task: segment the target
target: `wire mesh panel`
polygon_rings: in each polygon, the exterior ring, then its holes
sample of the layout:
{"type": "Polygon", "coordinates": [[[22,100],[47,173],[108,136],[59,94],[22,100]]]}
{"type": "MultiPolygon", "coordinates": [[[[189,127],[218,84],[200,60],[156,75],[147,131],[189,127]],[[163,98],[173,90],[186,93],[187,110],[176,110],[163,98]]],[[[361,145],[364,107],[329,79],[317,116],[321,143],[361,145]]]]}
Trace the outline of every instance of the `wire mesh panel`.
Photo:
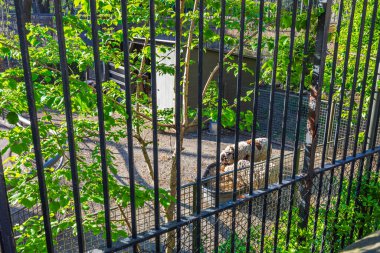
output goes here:
{"type": "MultiPolygon", "coordinates": [[[[257,120],[258,124],[257,131],[257,137],[266,136],[268,125],[267,118],[268,120],[268,106],[270,91],[268,88],[261,88],[259,91],[257,114],[257,120]]],[[[289,97],[288,115],[287,122],[287,130],[286,128],[287,136],[286,143],[290,146],[294,146],[295,134],[296,118],[298,107],[298,101],[299,99],[297,95],[291,94],[289,97]]],[[[276,104],[274,106],[274,116],[278,121],[274,124],[273,137],[274,142],[280,143],[282,130],[280,122],[284,109],[283,100],[284,102],[285,94],[280,91],[275,93],[274,99],[276,104]]],[[[306,131],[306,122],[305,120],[307,116],[307,105],[308,95],[304,95],[302,98],[301,116],[303,120],[302,120],[300,133],[301,143],[304,139],[306,131]]]]}

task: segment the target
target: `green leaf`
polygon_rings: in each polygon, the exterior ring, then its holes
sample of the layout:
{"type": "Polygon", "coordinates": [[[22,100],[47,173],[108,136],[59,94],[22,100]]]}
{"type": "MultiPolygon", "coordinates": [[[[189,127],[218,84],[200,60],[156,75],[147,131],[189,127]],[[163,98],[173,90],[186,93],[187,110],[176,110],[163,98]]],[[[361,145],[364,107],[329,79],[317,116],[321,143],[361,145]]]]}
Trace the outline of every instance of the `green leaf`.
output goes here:
{"type": "Polygon", "coordinates": [[[52,201],[50,204],[50,206],[51,212],[55,213],[59,210],[60,206],[60,203],[56,201],[52,201]]]}
{"type": "Polygon", "coordinates": [[[35,204],[35,199],[31,197],[27,197],[29,198],[22,198],[20,199],[20,203],[27,208],[30,208],[34,206],[35,204]]]}
{"type": "Polygon", "coordinates": [[[19,120],[19,119],[18,115],[14,112],[9,112],[6,117],[8,122],[11,124],[16,124],[19,120]]]}
{"type": "Polygon", "coordinates": [[[48,83],[50,83],[52,79],[51,77],[47,76],[43,79],[48,83]]]}
{"type": "Polygon", "coordinates": [[[34,73],[32,73],[32,81],[36,81],[38,78],[38,74],[34,73]]]}
{"type": "Polygon", "coordinates": [[[235,124],[235,120],[236,116],[234,111],[230,108],[226,108],[223,110],[222,119],[222,123],[223,127],[230,127],[234,125],[235,124]]]}
{"type": "Polygon", "coordinates": [[[102,196],[98,196],[94,195],[96,196],[92,196],[92,200],[96,203],[102,204],[104,202],[104,198],[102,196]]]}
{"type": "Polygon", "coordinates": [[[17,154],[21,154],[23,150],[23,146],[20,144],[14,144],[16,145],[12,145],[10,148],[11,151],[17,154]]]}
{"type": "Polygon", "coordinates": [[[16,80],[12,79],[8,79],[8,83],[7,81],[8,86],[12,89],[16,89],[17,88],[17,84],[16,80]]]}
{"type": "Polygon", "coordinates": [[[102,7],[104,11],[105,10],[111,11],[112,9],[112,5],[108,4],[110,5],[106,5],[102,7]]]}

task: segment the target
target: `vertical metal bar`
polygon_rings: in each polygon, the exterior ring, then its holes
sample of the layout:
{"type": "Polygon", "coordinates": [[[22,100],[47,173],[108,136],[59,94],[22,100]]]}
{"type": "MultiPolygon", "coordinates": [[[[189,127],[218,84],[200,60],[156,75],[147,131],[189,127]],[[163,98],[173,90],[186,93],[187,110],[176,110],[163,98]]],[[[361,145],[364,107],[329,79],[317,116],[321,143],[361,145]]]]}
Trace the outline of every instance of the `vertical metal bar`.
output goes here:
{"type": "MultiPolygon", "coordinates": [[[[200,241],[198,241],[198,236],[200,240],[200,238],[199,233],[200,235],[200,230],[199,228],[201,219],[197,219],[194,223],[193,229],[191,230],[192,236],[192,252],[199,252],[200,250],[200,241]]],[[[192,193],[194,197],[193,196],[192,203],[192,212],[197,215],[197,201],[198,203],[197,194],[197,185],[196,183],[192,185],[192,193]]]]}
{"type": "Polygon", "coordinates": [[[98,34],[99,28],[97,21],[96,4],[96,0],[90,0],[90,5],[92,33],[93,48],[94,60],[95,73],[96,87],[97,98],[98,120],[99,127],[100,149],[101,158],[102,180],[103,184],[104,206],[105,212],[106,244],[107,248],[112,247],[111,224],[110,217],[110,202],[109,197],[108,174],[107,166],[106,149],[106,141],[104,123],[103,100],[103,94],[101,76],[100,60],[99,43],[99,38],[98,34]]]}
{"type": "MultiPolygon", "coordinates": [[[[379,113],[380,103],[380,88],[377,88],[372,90],[373,95],[370,102],[371,104],[371,114],[368,114],[367,119],[370,119],[370,123],[368,127],[369,127],[367,139],[368,146],[371,147],[375,145],[376,141],[375,135],[378,130],[375,126],[376,122],[375,119],[380,112],[379,113]]],[[[378,71],[377,75],[380,75],[380,69],[376,70],[378,71]]]]}
{"type": "Polygon", "coordinates": [[[0,252],[3,248],[4,252],[15,253],[16,251],[16,247],[14,238],[12,222],[8,199],[7,192],[5,177],[3,168],[3,164],[1,154],[0,156],[0,204],[1,202],[0,209],[0,213],[2,214],[0,218],[0,226],[1,230],[0,237],[0,252]]]}
{"type": "MultiPolygon", "coordinates": [[[[130,70],[130,66],[129,59],[130,61],[129,49],[128,20],[127,0],[121,0],[122,19],[123,39],[123,48],[124,56],[123,54],[124,67],[125,89],[126,104],[127,124],[128,151],[128,169],[130,181],[130,197],[131,201],[130,205],[131,217],[131,228],[132,238],[137,238],[136,210],[135,182],[135,169],[134,162],[133,139],[133,127],[132,123],[133,115],[132,111],[131,90],[130,70]]],[[[137,246],[138,245],[134,244],[133,249],[134,252],[137,252],[137,246]]]]}
{"type": "Polygon", "coordinates": [[[287,67],[286,89],[285,94],[284,102],[284,106],[282,122],[281,148],[280,153],[280,165],[279,182],[281,185],[283,178],[283,174],[284,160],[286,140],[286,133],[288,112],[289,102],[289,97],[291,81],[292,71],[293,56],[295,36],[295,31],[296,19],[297,15],[298,1],[293,1],[292,12],[292,20],[290,38],[290,44],[288,58],[289,56],[289,63],[287,67]]]}
{"type": "Polygon", "coordinates": [[[307,228],[310,209],[310,201],[314,175],[314,167],[318,136],[318,122],[320,114],[321,95],[323,83],[326,56],[329,25],[330,23],[332,0],[327,0],[327,2],[321,2],[319,3],[325,12],[318,17],[316,45],[316,49],[313,58],[313,65],[312,84],[310,93],[306,136],[304,162],[302,172],[307,174],[307,179],[300,184],[301,202],[299,206],[299,213],[301,220],[299,225],[303,228],[307,228]]]}
{"type": "MultiPolygon", "coordinates": [[[[199,215],[201,211],[201,206],[202,202],[201,199],[202,189],[201,183],[202,157],[202,122],[203,118],[202,111],[202,102],[203,80],[203,51],[204,47],[203,43],[204,35],[203,37],[204,19],[204,0],[199,0],[199,31],[198,62],[198,91],[197,105],[198,109],[197,120],[197,161],[196,196],[196,214],[199,215]]],[[[196,228],[195,249],[193,249],[194,252],[199,253],[201,245],[201,220],[196,221],[196,228]]]]}
{"type": "MultiPolygon", "coordinates": [[[[343,104],[347,75],[347,71],[349,56],[351,41],[351,37],[353,24],[353,20],[356,6],[356,0],[352,0],[352,5],[350,19],[349,23],[348,34],[345,51],[345,58],[342,77],[342,81],[339,104],[337,126],[334,139],[334,145],[332,159],[332,163],[335,163],[337,154],[337,149],[339,144],[340,126],[342,117],[341,116],[343,108],[343,104]]],[[[332,183],[332,179],[330,179],[327,202],[325,218],[323,231],[322,236],[321,251],[325,250],[324,249],[325,243],[325,238],[327,230],[328,215],[330,207],[331,199],[332,183]]],[[[342,166],[340,173],[339,186],[341,190],[343,181],[345,166],[342,166]]],[[[338,194],[338,198],[340,198],[340,194],[338,194]]],[[[333,176],[333,173],[330,174],[333,176]]]]}
{"type": "MultiPolygon", "coordinates": [[[[155,4],[154,0],[149,0],[149,20],[150,36],[151,70],[151,94],[152,100],[153,138],[153,158],[154,180],[154,208],[155,228],[157,231],[160,227],[160,217],[159,194],[159,183],[158,160],[158,143],[157,120],[157,94],[156,71],[156,57],[155,18],[155,4]]],[[[156,252],[160,252],[160,239],[158,235],[156,238],[156,252]]]]}
{"type": "MultiPolygon", "coordinates": [[[[286,140],[287,126],[288,111],[289,103],[289,97],[291,81],[292,70],[293,56],[295,36],[295,31],[297,12],[298,5],[298,1],[294,0],[292,7],[292,18],[290,38],[290,44],[288,58],[289,56],[289,62],[287,68],[286,88],[282,122],[282,130],[281,143],[279,176],[278,180],[280,185],[282,184],[283,178],[283,174],[284,160],[286,140]]],[[[274,239],[273,252],[276,252],[277,250],[278,233],[279,225],[280,214],[281,202],[282,189],[279,189],[277,197],[276,215],[275,222],[275,228],[274,239]]],[[[293,152],[297,152],[296,148],[293,152]]]]}
{"type": "MultiPolygon", "coordinates": [[[[221,149],[220,145],[221,139],[221,132],[222,124],[221,126],[222,109],[222,105],[224,94],[224,85],[223,81],[224,77],[224,48],[225,26],[225,18],[226,4],[226,0],[221,0],[221,18],[220,20],[221,24],[220,31],[219,60],[219,65],[218,88],[218,104],[217,108],[218,112],[217,119],[217,135],[216,140],[217,138],[216,155],[216,185],[215,192],[216,196],[215,201],[215,208],[218,208],[220,204],[219,196],[220,192],[220,161],[219,156],[221,149]]],[[[219,237],[219,213],[215,214],[214,245],[216,253],[218,253],[219,237]]]]}
{"type": "MultiPolygon", "coordinates": [[[[347,37],[345,52],[345,57],[343,70],[342,77],[342,82],[340,90],[339,106],[338,113],[337,128],[335,134],[334,142],[334,146],[332,158],[332,163],[335,163],[337,154],[337,150],[339,143],[339,139],[341,119],[341,113],[342,115],[344,96],[347,77],[347,71],[348,67],[349,55],[351,43],[351,38],[353,26],[353,22],[356,5],[356,1],[354,0],[353,0],[351,5],[352,5],[351,13],[350,18],[348,30],[347,37]]],[[[344,171],[344,166],[343,169],[344,171]]]]}
{"type": "Polygon", "coordinates": [[[332,187],[334,176],[334,170],[331,170],[330,172],[330,176],[328,192],[328,196],[326,206],[326,213],[324,219],[324,223],[321,241],[321,245],[320,252],[324,252],[325,251],[324,246],[326,241],[325,240],[327,230],[328,218],[328,212],[330,211],[330,207],[332,191],[332,187]]]}
{"type": "MultiPolygon", "coordinates": [[[[338,22],[337,26],[336,37],[334,45],[334,53],[333,58],[332,71],[331,69],[332,75],[330,81],[330,87],[328,99],[327,114],[325,127],[324,132],[323,150],[322,151],[321,167],[323,168],[325,164],[325,160],[326,154],[327,144],[330,140],[329,138],[331,134],[333,124],[332,123],[334,119],[332,116],[334,109],[335,111],[335,106],[332,105],[333,101],[333,96],[335,87],[336,65],[337,58],[339,47],[339,40],[341,25],[343,11],[344,7],[343,4],[343,0],[341,0],[339,5],[338,18],[338,22]]],[[[312,252],[315,252],[315,242],[318,223],[320,202],[324,173],[320,175],[319,181],[316,208],[314,219],[313,239],[312,252]]],[[[334,169],[330,171],[329,190],[330,193],[333,181],[334,169]]]]}
{"type": "Polygon", "coordinates": [[[22,60],[24,75],[24,79],[28,104],[28,109],[31,125],[32,136],[33,142],[39,187],[39,192],[41,200],[46,243],[47,251],[50,252],[54,252],[52,233],[50,221],[50,212],[44,173],[42,153],[40,139],[37,116],[37,112],[34,95],[34,88],[32,80],[30,64],[29,60],[28,43],[26,38],[25,19],[22,9],[22,0],[14,0],[15,5],[17,24],[22,60]]]}
{"type": "MultiPolygon", "coordinates": [[[[249,194],[252,195],[254,190],[253,181],[254,168],[255,146],[256,133],[257,113],[258,101],[260,78],[261,65],[262,43],[263,24],[264,18],[264,0],[260,0],[259,11],[258,36],[257,44],[258,43],[256,54],[255,76],[255,83],[253,105],[253,117],[251,137],[252,142],[251,149],[250,171],[249,178],[249,194]]],[[[252,216],[252,212],[253,204],[251,199],[248,205],[248,215],[247,230],[247,234],[246,253],[249,253],[251,250],[250,246],[251,242],[252,216]]]]}
{"type": "Polygon", "coordinates": [[[333,62],[331,72],[332,73],[330,81],[330,87],[328,99],[327,113],[326,122],[324,130],[324,137],[322,153],[321,166],[323,168],[325,164],[326,152],[327,144],[330,140],[327,138],[330,137],[330,125],[331,127],[330,121],[334,120],[331,118],[332,110],[333,97],[335,90],[335,81],[336,71],[337,63],[336,65],[339,48],[339,40],[342,18],[342,17],[344,6],[344,2],[345,1],[341,0],[339,6],[338,17],[338,21],[336,33],[336,38],[334,43],[334,47],[333,62]]]}
{"type": "MultiPolygon", "coordinates": [[[[377,184],[379,180],[380,164],[380,152],[377,154],[378,156],[376,163],[376,167],[374,180],[375,184],[377,184]]],[[[372,216],[373,212],[373,207],[371,207],[369,213],[370,216],[372,216]]],[[[372,154],[371,158],[372,160],[374,156],[372,154]]],[[[374,229],[379,229],[379,227],[378,225],[377,228],[374,229]]],[[[372,161],[371,162],[372,164],[372,161]]]]}
{"type": "MultiPolygon", "coordinates": [[[[359,34],[359,38],[357,47],[355,67],[352,86],[351,89],[350,106],[348,112],[348,118],[347,122],[348,122],[346,129],[344,146],[343,151],[343,158],[341,159],[346,159],[348,151],[349,145],[350,136],[351,128],[351,123],[354,103],[356,91],[356,86],[359,68],[360,60],[360,56],[362,44],[362,36],[364,31],[364,27],[366,15],[366,9],[368,1],[364,0],[363,5],[361,23],[359,34]]],[[[355,162],[352,162],[351,164],[347,194],[346,204],[348,204],[350,200],[352,182],[354,174],[354,170],[355,162]]],[[[341,198],[342,187],[343,181],[343,177],[341,177],[339,186],[337,199],[335,216],[334,221],[337,222],[339,214],[339,210],[341,198]]],[[[334,249],[334,244],[337,239],[336,230],[334,226],[333,230],[332,241],[331,246],[332,244],[331,253],[334,249]]],[[[354,140],[354,146],[353,155],[356,156],[356,149],[357,145],[356,144],[357,140],[354,140]]],[[[360,125],[360,118],[358,123],[360,125]]],[[[361,116],[359,114],[359,119],[361,116]]]]}
{"type": "MultiPolygon", "coordinates": [[[[329,154],[331,143],[330,143],[333,137],[334,127],[334,123],[336,108],[336,104],[334,100],[332,98],[331,101],[332,99],[330,109],[328,110],[328,114],[327,116],[328,122],[326,122],[327,128],[324,129],[327,130],[327,138],[326,143],[327,141],[327,146],[324,151],[325,155],[323,159],[322,158],[323,164],[321,164],[321,167],[324,167],[324,165],[327,159],[329,159],[329,157],[328,156],[326,160],[326,151],[328,155],[329,154]]],[[[336,64],[336,60],[335,63],[333,60],[333,64],[336,64]]],[[[334,69],[334,71],[333,74],[335,71],[334,69]]]]}
{"type": "MultiPolygon", "coordinates": [[[[378,108],[372,108],[372,105],[368,112],[368,116],[371,115],[371,122],[366,126],[371,125],[373,133],[372,139],[368,140],[370,141],[368,148],[367,145],[363,146],[364,149],[369,148],[374,149],[376,144],[376,139],[378,132],[380,114],[378,108]]],[[[376,62],[375,71],[373,79],[373,83],[371,97],[372,100],[371,103],[377,103],[377,101],[373,101],[373,97],[379,93],[375,94],[377,80],[378,81],[380,78],[379,72],[380,68],[379,64],[380,56],[380,44],[379,42],[376,62]]],[[[358,183],[356,187],[355,196],[355,207],[359,207],[359,196],[361,188],[362,181],[363,167],[364,160],[362,160],[359,168],[358,183]]],[[[373,159],[373,154],[369,159],[367,171],[367,183],[370,179],[369,177],[371,170],[373,159]]],[[[350,241],[354,240],[353,239],[356,224],[353,224],[350,233],[350,241]]],[[[358,232],[358,237],[361,238],[363,234],[363,228],[361,227],[358,232]]],[[[379,168],[379,164],[380,158],[378,160],[376,171],[378,173],[379,168]]],[[[370,213],[371,215],[373,210],[371,207],[370,213]]],[[[366,134],[368,132],[366,128],[366,134]]],[[[380,153],[379,156],[380,157],[380,153]]]]}
{"type": "MultiPolygon", "coordinates": [[[[296,174],[298,173],[299,161],[299,153],[300,155],[299,146],[299,141],[300,135],[302,110],[303,102],[303,98],[305,78],[307,74],[307,64],[309,60],[309,41],[311,18],[311,14],[313,6],[313,0],[309,0],[308,2],[306,30],[305,31],[305,40],[303,52],[303,59],[301,79],[298,96],[298,103],[296,121],[295,138],[293,158],[292,179],[295,179],[296,174]]],[[[295,185],[293,184],[291,185],[290,200],[289,211],[287,227],[286,238],[286,248],[288,248],[290,237],[290,230],[292,222],[292,215],[293,215],[292,211],[294,193],[295,189],[295,185]]]]}
{"type": "MultiPolygon", "coordinates": [[[[362,207],[361,203],[359,201],[359,197],[361,189],[362,183],[362,179],[363,167],[362,163],[364,163],[363,158],[359,161],[361,162],[360,169],[357,181],[358,181],[358,185],[357,185],[354,197],[354,203],[355,209],[362,207]]],[[[356,228],[356,224],[352,225],[349,237],[349,242],[353,241],[354,232],[356,228]]],[[[363,237],[364,228],[364,224],[362,223],[360,224],[363,225],[359,227],[358,234],[357,238],[360,239],[363,237]]],[[[378,179],[378,175],[380,166],[379,164],[380,160],[379,156],[378,159],[376,167],[375,178],[376,178],[375,182],[377,183],[378,179]]],[[[369,162],[370,166],[372,166],[374,155],[370,155],[369,162]]],[[[371,216],[373,211],[373,207],[371,207],[369,214],[371,216]]],[[[370,178],[365,178],[367,183],[369,182],[370,178]]],[[[377,117],[377,122],[378,122],[380,114],[378,114],[377,117]]],[[[370,176],[370,171],[366,173],[370,176]]],[[[345,245],[343,240],[341,245],[345,245]]],[[[379,153],[378,156],[380,155],[379,153]]],[[[361,223],[361,218],[360,221],[361,223]]]]}
{"type": "MultiPolygon", "coordinates": [[[[175,106],[175,119],[176,135],[175,133],[176,141],[176,193],[177,197],[176,202],[176,220],[179,222],[181,219],[181,147],[181,85],[181,60],[180,56],[181,48],[181,33],[180,28],[181,16],[180,9],[181,11],[181,6],[180,0],[176,0],[175,5],[175,43],[175,106]]],[[[177,252],[181,252],[181,229],[177,227],[177,252]]],[[[183,115],[184,117],[188,117],[188,115],[183,115]]]]}
{"type": "MultiPolygon", "coordinates": [[[[375,0],[374,4],[371,22],[370,33],[368,43],[367,52],[364,71],[363,75],[362,86],[358,111],[357,120],[357,125],[355,131],[355,137],[353,151],[353,156],[356,156],[360,127],[361,123],[364,100],[366,89],[366,81],[368,73],[371,54],[372,43],[373,39],[375,24],[377,16],[378,0],[375,0]]],[[[359,70],[360,55],[365,22],[366,14],[366,9],[368,1],[365,0],[363,4],[363,10],[360,30],[359,35],[359,40],[358,44],[357,57],[355,66],[354,81],[353,85],[356,85],[357,77],[359,70]]],[[[350,202],[352,182],[354,174],[354,167],[355,163],[351,164],[350,178],[347,195],[346,204],[347,206],[350,202]]],[[[369,123],[371,122],[367,122],[365,132],[364,142],[362,148],[363,153],[367,146],[369,123]]],[[[366,159],[361,159],[359,163],[359,173],[358,178],[359,182],[358,187],[361,182],[361,177],[362,177],[364,161],[366,159]]],[[[341,244],[342,248],[345,243],[345,236],[342,237],[341,244]]],[[[333,243],[337,239],[335,232],[333,235],[333,243]]],[[[350,106],[352,107],[354,102],[353,98],[351,97],[351,102],[350,106]]],[[[354,90],[356,89],[352,89],[353,93],[350,95],[354,97],[354,90]]],[[[372,105],[373,99],[370,100],[370,106],[372,105]]],[[[349,139],[347,132],[346,133],[346,138],[349,139]]],[[[369,113],[372,108],[370,107],[368,111],[369,113]]],[[[355,224],[352,225],[355,227],[355,224]]],[[[373,96],[373,94],[370,95],[373,96]]]]}
{"type": "MultiPolygon", "coordinates": [[[[268,139],[268,145],[265,169],[264,185],[264,189],[267,189],[269,184],[269,168],[271,151],[272,139],[272,128],[274,108],[274,101],[275,97],[277,66],[278,56],[279,38],[280,28],[281,14],[282,0],[277,0],[276,17],[275,37],[275,41],[273,57],[273,66],[271,84],[270,101],[269,110],[267,135],[268,139]]],[[[267,209],[267,193],[263,198],[263,207],[262,218],[261,231],[260,248],[260,252],[264,252],[265,236],[266,213],[267,209]]]]}
{"type": "MultiPolygon", "coordinates": [[[[245,23],[245,12],[246,4],[245,0],[241,1],[240,26],[239,42],[238,63],[237,83],[236,94],[237,104],[236,111],[235,132],[234,155],[234,162],[233,185],[233,201],[235,202],[237,198],[237,175],[238,151],[239,139],[240,127],[239,129],[241,106],[241,98],[242,78],[243,56],[244,43],[245,23]]],[[[236,216],[236,208],[235,204],[232,208],[232,223],[231,246],[231,252],[234,253],[235,251],[235,246],[236,216]]],[[[251,144],[254,145],[254,139],[251,144]]]]}
{"type": "MultiPolygon", "coordinates": [[[[379,115],[380,99],[380,95],[379,97],[380,92],[375,83],[380,80],[380,69],[379,65],[380,57],[380,42],[377,49],[378,50],[375,67],[375,72],[373,77],[373,81],[371,90],[370,101],[367,114],[367,119],[369,118],[371,122],[367,122],[366,126],[365,135],[365,139],[363,144],[362,151],[363,152],[368,149],[375,147],[376,143],[376,137],[378,129],[378,123],[379,125],[378,119],[379,115]]],[[[373,158],[371,155],[369,163],[367,161],[366,169],[367,177],[367,182],[369,182],[371,174],[371,170],[373,158]]]]}
{"type": "MultiPolygon", "coordinates": [[[[361,207],[361,203],[359,203],[359,197],[362,184],[362,180],[363,166],[360,166],[360,169],[357,181],[358,181],[354,197],[354,200],[355,212],[357,212],[357,209],[361,207]]],[[[353,224],[350,231],[349,240],[350,242],[353,241],[354,233],[357,224],[353,224]]],[[[362,237],[363,235],[363,223],[362,225],[359,229],[358,234],[358,239],[362,237]]],[[[380,164],[379,166],[380,158],[380,154],[378,154],[378,159],[377,163],[376,174],[378,175],[380,164]]],[[[376,129],[377,129],[379,125],[379,120],[380,114],[377,114],[376,121],[376,125],[375,123],[376,129]]],[[[370,166],[372,166],[373,159],[374,155],[370,155],[370,166]]],[[[378,133],[376,130],[374,138],[375,138],[375,140],[378,133]]],[[[370,215],[372,215],[373,208],[371,208],[370,211],[370,215]]],[[[372,148],[370,149],[375,149],[375,144],[374,142],[372,148]]],[[[360,161],[362,162],[363,161],[364,159],[360,161]]],[[[376,181],[377,183],[377,178],[376,181]]],[[[361,218],[360,221],[361,223],[361,218]]]]}
{"type": "Polygon", "coordinates": [[[82,222],[80,195],[76,152],[75,149],[75,143],[73,125],[72,108],[70,94],[70,90],[69,77],[66,53],[66,49],[63,25],[62,16],[62,10],[61,1],[57,0],[54,0],[54,4],[56,23],[59,51],[60,59],[60,63],[62,78],[63,92],[64,98],[67,129],[67,134],[69,150],[71,172],[72,178],[72,183],[74,202],[75,215],[76,223],[78,246],[79,252],[85,252],[85,243],[82,222]]]}
{"type": "MultiPolygon", "coordinates": [[[[320,202],[322,189],[324,173],[322,173],[319,175],[318,188],[318,192],[316,202],[316,209],[314,218],[313,231],[312,249],[311,252],[315,253],[315,243],[317,230],[319,214],[320,202]]],[[[333,169],[331,173],[331,179],[333,176],[333,169]]]]}
{"type": "MultiPolygon", "coordinates": [[[[361,18],[361,24],[359,34],[359,38],[357,47],[356,56],[355,66],[353,80],[351,89],[350,106],[348,112],[348,123],[346,129],[345,137],[345,141],[343,151],[343,160],[346,159],[348,151],[350,131],[351,131],[351,123],[355,100],[356,88],[357,81],[359,69],[360,60],[361,56],[361,51],[363,36],[365,21],[366,16],[366,12],[368,0],[364,0],[361,18]]],[[[356,136],[354,143],[353,156],[356,156],[357,140],[358,136],[356,136]]],[[[358,126],[359,128],[361,114],[360,116],[359,114],[359,121],[358,126]]]]}

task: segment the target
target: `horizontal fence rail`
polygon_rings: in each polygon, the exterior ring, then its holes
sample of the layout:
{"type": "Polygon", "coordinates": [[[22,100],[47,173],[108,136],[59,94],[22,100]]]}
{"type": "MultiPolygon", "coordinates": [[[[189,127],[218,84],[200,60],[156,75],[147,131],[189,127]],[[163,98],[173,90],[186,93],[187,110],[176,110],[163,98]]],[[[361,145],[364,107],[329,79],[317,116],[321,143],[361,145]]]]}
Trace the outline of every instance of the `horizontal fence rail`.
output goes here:
{"type": "MultiPolygon", "coordinates": [[[[243,199],[238,200],[234,202],[229,202],[220,206],[219,208],[215,208],[205,209],[197,216],[188,216],[179,222],[175,222],[167,224],[161,227],[161,229],[148,231],[139,235],[135,240],[131,239],[119,240],[119,245],[105,251],[107,252],[111,252],[115,250],[119,250],[127,248],[159,235],[161,235],[178,228],[179,227],[185,226],[195,222],[200,219],[206,218],[229,209],[230,209],[234,206],[238,206],[250,201],[261,196],[264,196],[292,185],[293,184],[306,180],[306,176],[296,176],[296,178],[288,180],[284,180],[282,184],[275,184],[271,185],[268,189],[255,191],[243,199]]],[[[332,170],[333,169],[356,161],[356,157],[348,157],[348,159],[343,161],[337,161],[337,164],[327,166],[322,169],[318,169],[314,172],[318,175],[332,170]]],[[[379,153],[380,149],[379,148],[374,150],[370,150],[367,152],[360,155],[358,159],[364,158],[379,153]]]]}
{"type": "Polygon", "coordinates": [[[39,22],[34,19],[28,1],[14,0],[3,5],[6,12],[0,19],[0,107],[2,114],[0,129],[0,252],[230,252],[337,251],[379,229],[379,199],[380,143],[379,109],[380,45],[378,0],[247,1],[243,0],[195,1],[118,1],[90,0],[79,3],[59,0],[47,1],[46,13],[55,22],[39,22]]]}

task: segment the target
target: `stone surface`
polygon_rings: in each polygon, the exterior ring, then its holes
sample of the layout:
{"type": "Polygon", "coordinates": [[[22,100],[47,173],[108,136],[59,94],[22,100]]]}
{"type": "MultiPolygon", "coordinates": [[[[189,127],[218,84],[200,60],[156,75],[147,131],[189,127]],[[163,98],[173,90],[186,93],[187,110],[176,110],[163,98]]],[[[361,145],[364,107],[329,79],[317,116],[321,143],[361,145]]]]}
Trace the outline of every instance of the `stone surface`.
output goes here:
{"type": "Polygon", "coordinates": [[[376,232],[352,244],[346,248],[341,252],[346,253],[380,253],[380,230],[376,232]]]}

